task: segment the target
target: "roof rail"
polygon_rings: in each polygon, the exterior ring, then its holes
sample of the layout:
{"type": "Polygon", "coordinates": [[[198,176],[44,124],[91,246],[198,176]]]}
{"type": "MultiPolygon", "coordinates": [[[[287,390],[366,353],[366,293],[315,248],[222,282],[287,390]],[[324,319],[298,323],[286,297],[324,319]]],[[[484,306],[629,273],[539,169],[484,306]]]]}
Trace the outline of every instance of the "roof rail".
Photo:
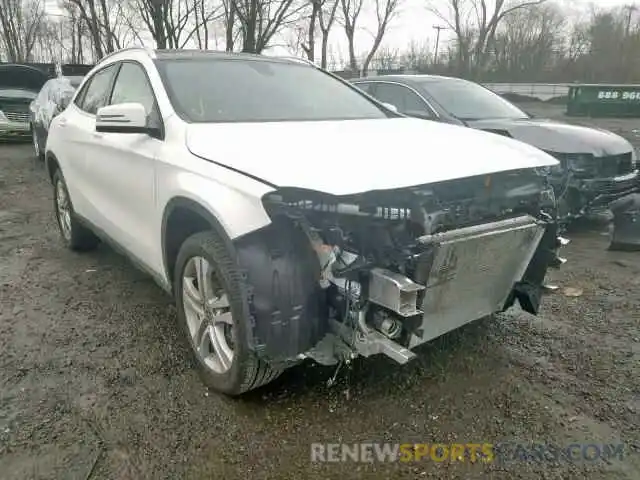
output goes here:
{"type": "Polygon", "coordinates": [[[292,56],[278,56],[274,58],[276,58],[284,60],[288,60],[293,61],[299,63],[305,64],[310,66],[317,67],[317,65],[313,62],[312,61],[302,57],[292,56]]]}
{"type": "Polygon", "coordinates": [[[147,48],[149,47],[137,46],[131,46],[133,47],[122,48],[124,49],[117,50],[106,55],[99,60],[99,62],[101,62],[117,54],[128,51],[143,51],[148,54],[148,55],[153,57],[154,54],[153,49],[147,48]]]}

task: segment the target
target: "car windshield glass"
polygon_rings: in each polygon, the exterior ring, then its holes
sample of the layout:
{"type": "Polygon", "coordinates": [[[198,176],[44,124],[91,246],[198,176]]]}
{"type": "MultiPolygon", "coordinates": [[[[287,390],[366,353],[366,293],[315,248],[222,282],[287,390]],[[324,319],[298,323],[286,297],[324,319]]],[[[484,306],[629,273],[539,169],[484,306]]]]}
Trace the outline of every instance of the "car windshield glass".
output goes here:
{"type": "Polygon", "coordinates": [[[373,102],[353,88],[319,70],[306,65],[300,65],[288,62],[245,59],[198,58],[194,59],[158,59],[158,67],[172,104],[180,116],[190,122],[256,122],[279,121],[309,121],[386,118],[386,114],[373,102]]]}
{"type": "Polygon", "coordinates": [[[527,114],[503,98],[489,90],[475,83],[457,80],[447,81],[422,81],[423,88],[446,110],[454,116],[462,120],[473,120],[507,118],[511,119],[528,118],[527,114]]]}

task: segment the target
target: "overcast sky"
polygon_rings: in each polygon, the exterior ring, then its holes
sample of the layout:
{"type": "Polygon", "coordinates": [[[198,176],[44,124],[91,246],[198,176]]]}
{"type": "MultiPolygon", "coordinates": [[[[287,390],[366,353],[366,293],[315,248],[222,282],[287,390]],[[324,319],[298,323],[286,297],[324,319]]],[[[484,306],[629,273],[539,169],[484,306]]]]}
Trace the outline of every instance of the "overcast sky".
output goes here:
{"type": "MultiPolygon", "coordinates": [[[[404,49],[413,40],[419,43],[428,41],[432,49],[435,45],[436,32],[432,26],[445,24],[435,15],[427,10],[427,5],[437,5],[439,1],[446,9],[446,0],[401,0],[402,6],[398,15],[394,20],[384,38],[383,45],[393,48],[404,49]]],[[[371,31],[375,30],[376,25],[374,0],[365,0],[370,9],[362,13],[361,22],[361,28],[356,37],[356,49],[363,52],[371,46],[372,38],[371,31]]],[[[576,13],[589,11],[590,6],[606,8],[628,4],[634,0],[549,0],[560,4],[570,12],[576,13]]],[[[334,55],[342,56],[345,61],[347,52],[344,31],[339,25],[335,25],[331,35],[331,45],[334,55]]],[[[288,38],[280,38],[276,40],[279,45],[271,51],[276,54],[286,54],[289,49],[285,46],[288,38]]],[[[56,7],[57,0],[45,0],[47,11],[54,14],[59,12],[56,7]]],[[[440,37],[441,47],[451,38],[451,33],[443,30],[440,37]]]]}

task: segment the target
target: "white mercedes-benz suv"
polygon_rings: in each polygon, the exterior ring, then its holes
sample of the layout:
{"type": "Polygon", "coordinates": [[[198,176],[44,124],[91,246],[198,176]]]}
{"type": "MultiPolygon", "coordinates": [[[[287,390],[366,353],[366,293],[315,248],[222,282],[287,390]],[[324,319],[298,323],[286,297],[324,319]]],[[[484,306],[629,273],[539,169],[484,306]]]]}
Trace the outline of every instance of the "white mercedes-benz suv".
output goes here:
{"type": "Polygon", "coordinates": [[[333,75],[301,60],[215,52],[127,49],[106,57],[88,74],[67,108],[52,121],[46,147],[46,165],[54,187],[54,207],[63,241],[73,250],[89,250],[103,240],[128,256],[175,298],[178,318],[206,385],[233,396],[271,381],[286,368],[306,358],[337,367],[358,356],[383,354],[402,364],[416,357],[413,348],[474,320],[508,309],[517,300],[524,310],[537,314],[546,269],[563,263],[556,253],[563,240],[556,235],[554,195],[545,177],[557,160],[535,148],[505,137],[459,127],[404,117],[333,75]]]}

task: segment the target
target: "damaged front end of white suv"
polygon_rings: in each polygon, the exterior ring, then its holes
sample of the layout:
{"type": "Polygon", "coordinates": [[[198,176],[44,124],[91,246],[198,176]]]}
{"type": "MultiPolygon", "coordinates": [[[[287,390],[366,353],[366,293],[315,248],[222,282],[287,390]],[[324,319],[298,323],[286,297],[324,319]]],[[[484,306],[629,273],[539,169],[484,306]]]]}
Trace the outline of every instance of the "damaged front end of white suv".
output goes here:
{"type": "Polygon", "coordinates": [[[413,348],[468,323],[506,309],[517,300],[525,311],[537,314],[546,271],[563,263],[556,250],[565,242],[558,236],[554,218],[555,202],[552,188],[535,169],[529,168],[445,181],[413,187],[338,196],[303,189],[281,188],[263,197],[263,204],[273,223],[234,241],[240,264],[246,274],[254,350],[269,363],[285,366],[307,357],[327,366],[360,356],[383,354],[402,364],[414,358],[413,348]]]}

